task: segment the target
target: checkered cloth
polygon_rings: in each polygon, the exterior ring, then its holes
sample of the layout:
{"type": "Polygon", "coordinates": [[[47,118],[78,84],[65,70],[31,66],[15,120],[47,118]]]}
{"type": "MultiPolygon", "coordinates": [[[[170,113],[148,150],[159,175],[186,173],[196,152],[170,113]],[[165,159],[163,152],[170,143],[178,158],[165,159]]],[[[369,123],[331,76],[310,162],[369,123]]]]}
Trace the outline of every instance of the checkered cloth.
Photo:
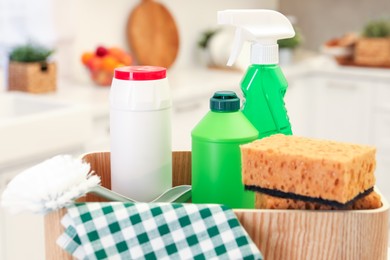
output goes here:
{"type": "Polygon", "coordinates": [[[68,207],[68,212],[61,221],[65,228],[65,232],[57,239],[57,244],[78,259],[262,259],[261,253],[240,224],[233,211],[221,205],[191,204],[147,203],[135,203],[106,202],[102,203],[81,203],[68,207]]]}

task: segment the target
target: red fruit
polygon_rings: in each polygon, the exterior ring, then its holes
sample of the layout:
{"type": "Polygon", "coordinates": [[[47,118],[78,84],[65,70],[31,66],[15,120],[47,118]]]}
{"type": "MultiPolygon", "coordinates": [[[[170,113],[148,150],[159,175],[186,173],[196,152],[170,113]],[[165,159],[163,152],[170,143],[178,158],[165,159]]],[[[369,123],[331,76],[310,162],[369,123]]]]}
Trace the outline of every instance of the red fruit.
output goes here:
{"type": "Polygon", "coordinates": [[[106,48],[102,46],[99,46],[97,47],[95,52],[96,56],[101,57],[103,57],[108,54],[108,52],[107,48],[106,48]]]}

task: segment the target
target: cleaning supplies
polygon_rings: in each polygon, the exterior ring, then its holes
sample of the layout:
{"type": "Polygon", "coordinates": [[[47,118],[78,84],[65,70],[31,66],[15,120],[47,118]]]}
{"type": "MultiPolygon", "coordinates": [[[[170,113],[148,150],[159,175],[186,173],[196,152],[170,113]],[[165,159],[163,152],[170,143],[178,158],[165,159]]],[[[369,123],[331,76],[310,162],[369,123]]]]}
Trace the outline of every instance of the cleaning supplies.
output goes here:
{"type": "Polygon", "coordinates": [[[254,208],[254,193],[250,191],[245,191],[241,178],[241,164],[240,145],[246,143],[256,140],[258,137],[258,132],[240,110],[240,100],[234,92],[230,91],[221,91],[215,93],[210,100],[210,110],[205,116],[195,127],[192,132],[192,202],[197,203],[217,203],[224,204],[232,208],[254,208]]]}
{"type": "Polygon", "coordinates": [[[171,139],[171,104],[170,91],[165,68],[152,66],[132,66],[116,68],[110,92],[110,128],[111,150],[111,186],[113,191],[133,198],[139,201],[146,202],[150,201],[172,186],[172,162],[171,139]]]}
{"type": "Polygon", "coordinates": [[[280,13],[272,10],[227,10],[218,12],[218,23],[221,24],[236,26],[236,30],[232,53],[227,64],[230,66],[235,62],[245,41],[252,42],[251,49],[251,64],[241,82],[241,87],[245,101],[242,110],[244,114],[256,128],[259,132],[259,138],[278,133],[289,135],[293,134],[283,99],[287,89],[287,82],[278,64],[278,50],[277,39],[292,38],[295,34],[292,24],[288,19],[280,13]]]}

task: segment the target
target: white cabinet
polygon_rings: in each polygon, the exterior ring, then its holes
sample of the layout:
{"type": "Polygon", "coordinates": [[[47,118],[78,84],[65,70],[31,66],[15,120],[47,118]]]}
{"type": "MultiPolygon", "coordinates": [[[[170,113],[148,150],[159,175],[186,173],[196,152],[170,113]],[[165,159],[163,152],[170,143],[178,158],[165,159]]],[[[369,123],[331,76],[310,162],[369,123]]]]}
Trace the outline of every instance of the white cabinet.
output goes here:
{"type": "Polygon", "coordinates": [[[390,188],[389,190],[390,182],[389,172],[390,170],[390,82],[386,84],[385,82],[378,82],[375,90],[374,103],[373,108],[374,112],[372,128],[373,143],[377,148],[377,171],[376,169],[377,184],[383,194],[390,200],[390,188]]]}
{"type": "Polygon", "coordinates": [[[310,122],[312,135],[313,137],[322,138],[355,143],[368,144],[371,142],[371,135],[370,130],[371,126],[372,106],[372,90],[375,86],[369,82],[351,79],[325,76],[313,76],[308,79],[306,88],[312,88],[312,100],[309,101],[311,106],[309,109],[312,113],[310,122]]]}
{"type": "Polygon", "coordinates": [[[313,90],[315,89],[307,86],[310,86],[309,81],[306,77],[302,76],[297,78],[292,79],[288,79],[288,88],[284,98],[285,104],[289,118],[293,134],[300,136],[309,136],[312,132],[311,122],[310,118],[312,117],[312,110],[308,108],[313,107],[313,90]]]}
{"type": "MultiPolygon", "coordinates": [[[[27,259],[45,259],[44,242],[44,232],[43,215],[36,215],[27,213],[15,214],[10,213],[5,210],[0,208],[0,259],[8,260],[27,259]]],[[[0,193],[1,195],[6,186],[12,178],[22,171],[22,168],[14,169],[5,173],[0,173],[0,193]]]]}
{"type": "MultiPolygon", "coordinates": [[[[364,144],[374,144],[374,137],[377,134],[373,132],[376,112],[375,107],[375,96],[378,84],[367,79],[346,77],[316,73],[303,76],[292,81],[286,95],[286,105],[292,126],[294,134],[316,138],[329,139],[340,141],[364,144]]],[[[382,129],[381,125],[378,129],[382,129]]]]}
{"type": "MultiPolygon", "coordinates": [[[[5,226],[4,217],[4,213],[1,207],[0,208],[0,259],[5,259],[5,226]]],[[[3,192],[6,186],[7,182],[6,178],[3,177],[0,172],[0,197],[3,192]]]]}

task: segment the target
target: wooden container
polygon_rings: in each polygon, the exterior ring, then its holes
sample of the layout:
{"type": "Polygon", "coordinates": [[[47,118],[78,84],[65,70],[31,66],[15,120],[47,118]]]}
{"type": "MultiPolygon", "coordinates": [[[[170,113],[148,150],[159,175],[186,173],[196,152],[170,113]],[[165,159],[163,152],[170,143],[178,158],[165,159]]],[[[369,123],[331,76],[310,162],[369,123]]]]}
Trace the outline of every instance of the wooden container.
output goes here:
{"type": "MultiPolygon", "coordinates": [[[[305,259],[329,259],[356,260],[387,259],[388,237],[388,221],[389,207],[387,202],[382,198],[383,207],[373,210],[343,211],[275,210],[234,210],[239,220],[267,260],[276,259],[286,260],[305,259]]],[[[45,229],[46,259],[73,259],[67,253],[57,246],[55,241],[63,231],[60,220],[67,210],[63,210],[50,213],[45,217],[45,229]]],[[[173,185],[191,184],[191,152],[173,152],[173,185]]],[[[102,186],[110,188],[110,152],[100,152],[98,153],[90,153],[83,156],[84,160],[90,163],[92,168],[102,179],[102,186]]],[[[89,195],[85,197],[87,201],[98,201],[100,200],[89,195]]]]}
{"type": "Polygon", "coordinates": [[[53,62],[29,62],[27,63],[11,61],[9,64],[8,83],[8,90],[13,91],[21,91],[33,93],[40,93],[51,92],[56,90],[56,64],[53,62]]]}
{"type": "Polygon", "coordinates": [[[362,66],[385,67],[390,67],[390,38],[360,38],[357,42],[355,47],[354,60],[354,64],[362,66]]]}

